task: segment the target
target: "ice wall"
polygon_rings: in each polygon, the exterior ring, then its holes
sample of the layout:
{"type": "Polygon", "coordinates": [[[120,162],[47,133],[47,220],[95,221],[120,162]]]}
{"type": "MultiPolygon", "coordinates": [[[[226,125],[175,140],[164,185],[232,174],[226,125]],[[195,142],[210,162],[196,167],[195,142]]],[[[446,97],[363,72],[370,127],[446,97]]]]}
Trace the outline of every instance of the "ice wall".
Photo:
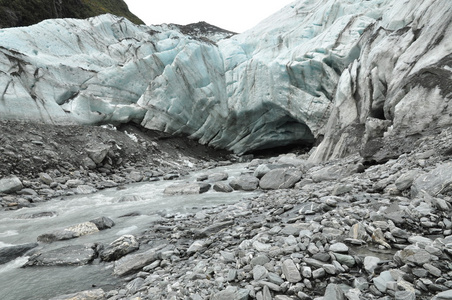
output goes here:
{"type": "Polygon", "coordinates": [[[176,134],[186,134],[204,143],[241,153],[295,143],[310,143],[316,138],[325,137],[310,159],[317,161],[340,157],[364,148],[374,153],[385,138],[417,133],[451,124],[449,101],[451,94],[451,35],[452,2],[443,0],[414,1],[386,0],[299,0],[285,7],[247,32],[228,38],[230,34],[214,30],[212,26],[202,23],[186,28],[174,25],[136,26],[125,19],[107,15],[85,20],[62,19],[45,21],[35,26],[0,30],[0,119],[28,119],[46,122],[96,124],[134,121],[146,127],[176,134]],[[209,28],[209,32],[203,32],[202,28],[209,28]]]}

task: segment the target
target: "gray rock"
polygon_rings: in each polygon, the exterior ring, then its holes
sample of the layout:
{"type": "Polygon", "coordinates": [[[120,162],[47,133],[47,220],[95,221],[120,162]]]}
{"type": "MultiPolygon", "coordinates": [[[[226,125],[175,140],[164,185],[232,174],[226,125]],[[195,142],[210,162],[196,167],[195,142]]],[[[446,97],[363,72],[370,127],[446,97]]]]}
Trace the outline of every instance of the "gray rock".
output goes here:
{"type": "Polygon", "coordinates": [[[426,250],[415,247],[413,247],[409,246],[402,250],[397,251],[394,255],[394,259],[396,262],[404,264],[409,263],[413,263],[421,266],[426,263],[431,262],[432,258],[431,254],[426,251],[426,250]]]}
{"type": "Polygon", "coordinates": [[[297,169],[276,169],[270,171],[263,176],[259,182],[259,186],[263,189],[274,189],[272,190],[280,189],[284,189],[291,188],[300,180],[302,176],[302,172],[297,169]]]}
{"type": "Polygon", "coordinates": [[[268,274],[268,270],[264,267],[259,265],[257,265],[253,268],[252,273],[253,271],[253,279],[256,281],[262,280],[266,279],[268,274]]]}
{"type": "Polygon", "coordinates": [[[39,178],[42,183],[49,185],[54,181],[52,177],[49,174],[45,173],[39,173],[39,178]]]}
{"type": "Polygon", "coordinates": [[[215,173],[209,174],[207,179],[208,181],[213,183],[214,182],[223,181],[228,179],[229,175],[225,172],[218,172],[220,173],[215,173]]]}
{"type": "Polygon", "coordinates": [[[42,234],[37,237],[37,241],[40,242],[47,243],[51,243],[55,241],[59,241],[71,239],[76,238],[78,237],[76,233],[71,231],[69,231],[62,229],[58,229],[60,230],[54,230],[53,232],[49,233],[42,234]]]}
{"type": "Polygon", "coordinates": [[[261,254],[259,254],[250,261],[250,265],[254,267],[254,266],[261,265],[261,266],[265,265],[265,264],[270,262],[270,260],[267,255],[261,254]]]}
{"type": "Polygon", "coordinates": [[[312,274],[312,269],[308,266],[302,266],[301,269],[301,273],[304,278],[311,278],[312,274]]]}
{"type": "Polygon", "coordinates": [[[329,250],[333,252],[342,253],[348,253],[349,249],[348,246],[343,243],[339,242],[337,243],[333,243],[335,244],[330,245],[329,250]]]}
{"type": "Polygon", "coordinates": [[[345,300],[344,292],[342,290],[337,284],[331,284],[333,283],[329,284],[328,285],[326,289],[323,299],[324,300],[345,300]]]}
{"type": "Polygon", "coordinates": [[[233,225],[234,223],[234,221],[230,220],[232,221],[219,222],[209,226],[200,230],[194,230],[194,235],[196,239],[207,237],[219,231],[229,227],[233,225]]]}
{"type": "Polygon", "coordinates": [[[374,271],[380,261],[381,261],[380,258],[372,256],[366,256],[364,259],[364,268],[368,274],[373,274],[374,271]]]}
{"type": "Polygon", "coordinates": [[[433,300],[451,300],[452,298],[452,289],[444,291],[443,291],[435,295],[432,299],[433,300]]]}
{"type": "Polygon", "coordinates": [[[420,176],[416,179],[414,181],[411,188],[411,192],[413,196],[418,195],[422,190],[433,196],[435,196],[441,193],[445,193],[451,189],[452,181],[452,163],[446,163],[433,170],[426,174],[420,176]]]}
{"type": "Polygon", "coordinates": [[[123,196],[122,196],[116,201],[121,202],[134,202],[141,201],[144,199],[141,196],[137,195],[125,195],[123,196]]]}
{"type": "Polygon", "coordinates": [[[192,255],[198,252],[206,247],[206,244],[204,240],[196,240],[198,241],[194,241],[190,246],[187,251],[187,255],[192,255]]]}
{"type": "Polygon", "coordinates": [[[11,175],[0,179],[0,193],[5,193],[7,194],[16,192],[21,190],[23,187],[22,183],[18,177],[14,175],[11,175]]]}
{"type": "Polygon", "coordinates": [[[185,183],[183,184],[178,184],[172,185],[166,188],[165,187],[164,193],[169,195],[184,194],[199,194],[207,192],[210,189],[211,185],[206,183],[185,183]]]}
{"type": "Polygon", "coordinates": [[[333,253],[333,254],[336,259],[340,264],[345,265],[349,267],[353,267],[356,263],[356,262],[353,256],[349,255],[346,255],[338,253],[333,253]]]}
{"type": "Polygon", "coordinates": [[[312,277],[313,279],[317,279],[325,277],[325,269],[323,268],[319,268],[312,271],[312,277]]]}
{"type": "Polygon", "coordinates": [[[83,195],[87,194],[91,194],[97,192],[97,189],[95,187],[88,185],[80,185],[75,188],[75,193],[78,194],[83,195]]]}
{"type": "Polygon", "coordinates": [[[75,238],[85,235],[91,234],[99,231],[98,227],[94,223],[90,222],[85,222],[79,224],[62,229],[59,229],[52,232],[39,235],[37,239],[39,242],[50,243],[55,241],[64,240],[75,238]]]}
{"type": "Polygon", "coordinates": [[[112,228],[115,224],[113,220],[107,217],[100,217],[89,221],[92,223],[94,223],[99,230],[103,230],[107,229],[112,228]]]}
{"type": "Polygon", "coordinates": [[[387,288],[387,284],[392,281],[394,281],[394,279],[392,276],[390,271],[385,271],[381,273],[380,274],[379,276],[374,278],[373,281],[374,284],[377,289],[381,292],[386,292],[387,288]]]}
{"type": "Polygon", "coordinates": [[[106,145],[102,143],[97,143],[99,144],[92,145],[85,149],[89,158],[97,165],[102,163],[102,162],[105,158],[107,156],[108,152],[111,148],[111,146],[110,145],[106,145]]]}
{"type": "Polygon", "coordinates": [[[100,252],[100,256],[103,261],[115,261],[128,254],[139,249],[139,243],[136,238],[132,235],[124,235],[114,241],[108,245],[105,249],[100,252]]]}
{"type": "Polygon", "coordinates": [[[337,272],[337,270],[335,266],[331,264],[325,264],[321,267],[325,270],[325,272],[331,275],[335,275],[337,272]]]}
{"type": "Polygon", "coordinates": [[[86,265],[93,261],[97,255],[96,251],[97,245],[95,244],[88,244],[84,245],[73,245],[59,248],[48,251],[41,251],[34,254],[30,257],[28,261],[23,267],[42,266],[77,266],[86,265]]]}
{"type": "Polygon", "coordinates": [[[270,272],[268,274],[268,281],[275,284],[280,285],[285,281],[277,274],[270,272]]]}
{"type": "Polygon", "coordinates": [[[240,289],[234,286],[228,286],[226,289],[215,294],[209,299],[212,300],[247,300],[249,296],[249,290],[245,289],[240,289]]]}
{"type": "Polygon", "coordinates": [[[143,174],[141,172],[137,171],[133,171],[129,173],[127,177],[131,180],[135,182],[141,182],[144,178],[143,174]]]}
{"type": "Polygon", "coordinates": [[[105,292],[101,289],[94,289],[96,290],[92,290],[75,293],[71,294],[63,295],[51,298],[48,300],[80,300],[102,300],[106,299],[105,292]]]}
{"type": "Polygon", "coordinates": [[[171,173],[169,174],[165,174],[167,175],[163,176],[163,180],[172,180],[180,177],[180,175],[179,174],[171,173]]]}
{"type": "Polygon", "coordinates": [[[404,291],[396,291],[394,296],[395,300],[416,300],[416,293],[413,291],[406,290],[404,291]]]}
{"type": "Polygon", "coordinates": [[[363,242],[369,242],[372,240],[368,233],[367,233],[365,225],[362,223],[355,223],[351,228],[349,233],[349,237],[353,239],[365,241],[363,242]]]}
{"type": "Polygon", "coordinates": [[[224,192],[228,193],[233,192],[234,189],[227,183],[223,182],[217,182],[213,185],[213,189],[218,192],[224,192]]]}
{"type": "Polygon", "coordinates": [[[292,283],[300,282],[302,279],[299,271],[292,259],[288,259],[283,262],[282,267],[283,274],[285,275],[286,280],[292,283]]]}
{"type": "Polygon", "coordinates": [[[122,276],[138,270],[150,264],[155,261],[160,259],[161,253],[155,250],[156,249],[152,249],[145,252],[134,254],[130,254],[121,258],[115,262],[114,270],[114,274],[118,276],[122,276]]]}
{"type": "Polygon", "coordinates": [[[442,274],[441,270],[438,268],[428,263],[427,263],[423,265],[423,268],[427,270],[428,272],[429,273],[435,277],[439,278],[442,274]]]}
{"type": "Polygon", "coordinates": [[[257,189],[259,184],[259,179],[251,175],[243,175],[230,181],[230,185],[234,190],[253,191],[257,189]]]}
{"type": "Polygon", "coordinates": [[[38,246],[38,244],[36,243],[27,243],[29,244],[25,244],[10,246],[0,248],[0,264],[4,264],[17,258],[21,256],[30,250],[38,246]]]}
{"type": "Polygon", "coordinates": [[[411,170],[403,174],[395,181],[395,185],[399,191],[403,191],[411,187],[412,184],[414,180],[418,177],[420,172],[417,170],[411,170]]]}
{"type": "Polygon", "coordinates": [[[82,166],[87,169],[93,170],[94,169],[98,166],[96,164],[90,157],[87,157],[83,158],[82,162],[82,166]]]}

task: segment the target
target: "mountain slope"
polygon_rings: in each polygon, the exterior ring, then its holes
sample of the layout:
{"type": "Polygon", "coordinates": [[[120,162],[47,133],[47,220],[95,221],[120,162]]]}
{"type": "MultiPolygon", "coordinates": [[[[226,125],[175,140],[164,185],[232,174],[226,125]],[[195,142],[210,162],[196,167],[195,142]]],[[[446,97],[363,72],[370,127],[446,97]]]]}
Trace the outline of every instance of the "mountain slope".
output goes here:
{"type": "Polygon", "coordinates": [[[22,26],[27,26],[35,24],[43,20],[55,18],[76,18],[81,19],[95,16],[107,13],[125,17],[136,24],[145,24],[140,19],[130,12],[125,2],[121,0],[67,0],[63,1],[53,0],[16,0],[12,1],[6,0],[1,0],[0,3],[0,28],[4,28],[22,26]]]}

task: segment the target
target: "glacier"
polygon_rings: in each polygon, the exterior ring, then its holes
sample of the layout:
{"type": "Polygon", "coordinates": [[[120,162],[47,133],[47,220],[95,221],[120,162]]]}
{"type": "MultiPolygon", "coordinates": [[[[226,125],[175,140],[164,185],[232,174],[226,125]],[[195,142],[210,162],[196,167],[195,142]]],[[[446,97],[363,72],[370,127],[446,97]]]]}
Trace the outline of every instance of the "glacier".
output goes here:
{"type": "Polygon", "coordinates": [[[341,157],[367,147],[374,152],[378,150],[376,144],[452,124],[449,103],[451,95],[451,4],[432,0],[422,2],[387,0],[298,0],[283,8],[250,30],[237,35],[211,27],[203,22],[187,27],[170,24],[138,26],[123,18],[105,15],[85,20],[65,19],[48,20],[33,26],[0,30],[0,119],[17,119],[62,124],[75,123],[92,125],[134,122],[148,128],[175,134],[183,134],[215,147],[229,149],[239,154],[297,143],[310,144],[320,141],[311,156],[311,161],[322,161],[341,157]]]}

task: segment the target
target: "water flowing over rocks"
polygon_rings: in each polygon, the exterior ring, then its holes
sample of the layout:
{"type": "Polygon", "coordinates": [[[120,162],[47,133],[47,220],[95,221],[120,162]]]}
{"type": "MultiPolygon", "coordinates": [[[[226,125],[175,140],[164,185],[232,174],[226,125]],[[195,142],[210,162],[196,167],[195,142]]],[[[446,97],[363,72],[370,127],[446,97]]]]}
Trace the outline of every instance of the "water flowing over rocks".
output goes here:
{"type": "MultiPolygon", "coordinates": [[[[357,156],[317,165],[307,163],[308,154],[295,156],[306,163],[290,168],[277,168],[273,170],[298,170],[302,175],[295,187],[263,191],[259,196],[241,200],[235,204],[204,209],[202,213],[165,215],[138,238],[141,245],[139,253],[127,255],[115,262],[114,274],[124,277],[127,283],[120,289],[107,292],[107,299],[115,300],[124,299],[314,299],[428,299],[446,299],[452,289],[452,247],[452,221],[450,215],[451,196],[446,188],[433,195],[426,193],[412,193],[416,180],[449,164],[450,157],[436,153],[420,160],[422,154],[447,141],[452,134],[448,129],[434,139],[424,138],[417,150],[400,156],[383,164],[370,166],[358,170],[361,158],[357,156]],[[318,174],[328,170],[342,170],[333,178],[318,174]],[[334,197],[339,185],[348,187],[334,197]]],[[[279,165],[278,158],[252,160],[244,177],[252,177],[255,169],[264,164],[279,165]]]]}

